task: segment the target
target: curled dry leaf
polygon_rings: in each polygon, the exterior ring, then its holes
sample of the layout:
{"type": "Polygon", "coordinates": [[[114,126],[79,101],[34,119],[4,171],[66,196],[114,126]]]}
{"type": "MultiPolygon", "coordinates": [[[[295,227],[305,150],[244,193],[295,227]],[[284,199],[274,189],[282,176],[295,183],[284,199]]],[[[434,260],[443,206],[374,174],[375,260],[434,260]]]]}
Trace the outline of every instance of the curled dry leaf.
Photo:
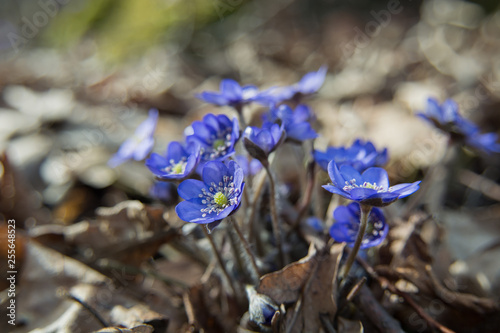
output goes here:
{"type": "Polygon", "coordinates": [[[312,250],[306,257],[295,263],[289,264],[280,271],[264,275],[256,291],[268,296],[278,304],[283,304],[287,305],[295,303],[287,312],[282,322],[282,328],[289,332],[318,332],[322,327],[320,315],[326,315],[332,323],[337,309],[336,299],[337,295],[337,272],[345,244],[335,244],[331,248],[318,251],[312,250]]]}

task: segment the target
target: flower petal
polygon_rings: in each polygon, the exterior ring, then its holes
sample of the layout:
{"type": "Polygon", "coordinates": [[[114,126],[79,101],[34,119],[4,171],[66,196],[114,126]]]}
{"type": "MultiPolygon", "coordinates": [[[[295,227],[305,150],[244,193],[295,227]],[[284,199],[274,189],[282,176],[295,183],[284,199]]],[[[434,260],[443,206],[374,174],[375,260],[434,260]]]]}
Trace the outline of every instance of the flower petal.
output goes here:
{"type": "Polygon", "coordinates": [[[375,184],[379,187],[382,187],[382,189],[387,190],[389,187],[389,182],[388,175],[385,169],[377,167],[372,167],[363,172],[362,176],[363,182],[367,182],[371,184],[375,184]]]}
{"type": "Polygon", "coordinates": [[[186,156],[187,154],[180,142],[174,141],[172,141],[168,146],[166,157],[166,161],[168,161],[172,160],[175,162],[179,162],[182,158],[186,156]]]}
{"type": "MultiPolygon", "coordinates": [[[[358,171],[351,166],[349,165],[344,165],[339,168],[340,173],[345,180],[351,183],[352,183],[353,179],[357,185],[362,185],[364,181],[363,177],[362,177],[358,171]]],[[[344,183],[338,186],[342,186],[346,185],[344,181],[344,183]]]]}
{"type": "Polygon", "coordinates": [[[328,191],[335,194],[338,194],[348,199],[351,199],[351,197],[350,193],[348,193],[342,190],[335,186],[331,185],[323,185],[322,187],[328,191]]]}
{"type": "Polygon", "coordinates": [[[242,89],[240,85],[234,80],[230,79],[225,79],[221,81],[220,86],[220,90],[223,95],[227,97],[230,101],[234,101],[242,98],[242,89]]]}
{"type": "Polygon", "coordinates": [[[189,201],[182,201],[176,206],[175,210],[180,219],[184,221],[189,222],[203,224],[214,222],[216,214],[215,213],[207,214],[204,218],[201,209],[204,208],[203,206],[189,201]]]}
{"type": "Polygon", "coordinates": [[[207,187],[213,186],[212,183],[217,184],[223,180],[223,176],[230,175],[226,166],[222,162],[218,161],[211,161],[207,162],[203,168],[202,175],[203,181],[207,187]]]}
{"type": "Polygon", "coordinates": [[[332,181],[334,185],[341,187],[345,186],[345,181],[346,181],[341,174],[334,160],[333,160],[328,163],[328,168],[327,166],[329,176],[332,181]]]}
{"type": "Polygon", "coordinates": [[[199,195],[202,194],[202,189],[206,188],[205,184],[201,181],[192,179],[187,179],[180,183],[177,190],[180,197],[186,200],[188,200],[192,201],[196,199],[200,199],[199,195]]]}
{"type": "Polygon", "coordinates": [[[418,182],[410,183],[405,183],[396,185],[391,187],[390,190],[393,193],[398,194],[398,198],[403,198],[415,192],[419,189],[419,185],[421,181],[416,181],[418,182]]]}
{"type": "Polygon", "coordinates": [[[197,95],[196,96],[196,97],[208,103],[215,104],[220,106],[228,104],[228,102],[227,98],[219,93],[213,92],[203,92],[197,95]]]}

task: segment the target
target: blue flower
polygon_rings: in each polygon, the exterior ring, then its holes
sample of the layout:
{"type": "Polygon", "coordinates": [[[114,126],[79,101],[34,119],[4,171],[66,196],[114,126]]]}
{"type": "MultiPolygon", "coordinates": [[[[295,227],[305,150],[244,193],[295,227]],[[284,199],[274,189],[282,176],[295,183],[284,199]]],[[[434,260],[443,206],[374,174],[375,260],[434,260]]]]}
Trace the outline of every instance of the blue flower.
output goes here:
{"type": "Polygon", "coordinates": [[[117,152],[111,158],[108,162],[108,165],[113,168],[128,160],[133,159],[139,161],[144,159],[152,149],[154,144],[153,134],[155,130],[158,118],[158,111],[152,108],[149,112],[148,118],[138,126],[132,138],[130,138],[123,142],[117,152]]]}
{"type": "Polygon", "coordinates": [[[325,185],[322,187],[333,193],[338,194],[346,198],[360,203],[366,205],[380,207],[388,205],[398,199],[403,198],[417,191],[419,188],[420,181],[412,183],[404,183],[389,187],[389,181],[387,172],[384,169],[376,167],[369,168],[361,174],[350,165],[344,165],[339,168],[333,160],[328,165],[328,172],[332,181],[332,185],[325,185]]]}
{"type": "Polygon", "coordinates": [[[252,158],[249,162],[248,156],[239,155],[234,158],[243,171],[245,176],[252,175],[252,176],[256,174],[261,170],[263,166],[262,166],[261,162],[256,159],[252,158]]]}
{"type": "Polygon", "coordinates": [[[197,165],[200,159],[200,147],[197,143],[192,142],[185,148],[178,142],[175,141],[170,143],[164,156],[154,153],[146,160],[145,164],[155,176],[161,179],[183,179],[190,175],[197,165]]]}
{"type": "Polygon", "coordinates": [[[149,193],[152,197],[165,203],[171,203],[176,197],[176,188],[174,184],[169,182],[161,181],[156,181],[151,187],[149,191],[149,193]]]}
{"type": "Polygon", "coordinates": [[[202,121],[194,121],[191,126],[192,134],[187,136],[186,139],[187,143],[196,142],[201,148],[201,163],[214,160],[223,160],[234,153],[234,146],[239,138],[239,127],[237,119],[235,118],[231,121],[227,116],[222,115],[206,114],[202,121]]]}
{"type": "Polygon", "coordinates": [[[229,161],[227,165],[219,161],[212,161],[205,164],[202,173],[202,181],[190,179],[183,181],[178,188],[178,193],[185,201],[179,203],[176,207],[176,213],[183,221],[201,224],[207,224],[219,221],[233,213],[239,208],[244,186],[244,178],[243,171],[235,161],[229,161]]]}
{"type": "Polygon", "coordinates": [[[245,147],[251,156],[262,162],[267,159],[267,156],[277,148],[280,143],[284,140],[285,136],[283,125],[268,123],[264,123],[262,128],[248,126],[243,133],[245,147]]]}
{"type": "MultiPolygon", "coordinates": [[[[360,205],[357,203],[352,203],[346,206],[341,206],[335,209],[334,214],[335,224],[332,225],[330,229],[330,234],[332,238],[339,242],[345,242],[352,247],[355,243],[360,224],[360,205]]],[[[386,223],[382,210],[373,207],[368,218],[368,223],[360,248],[363,249],[379,245],[386,237],[388,233],[388,226],[386,223]]]]}
{"type": "Polygon", "coordinates": [[[281,121],[283,123],[287,136],[287,140],[291,140],[296,142],[300,142],[318,137],[318,135],[312,128],[309,121],[315,117],[308,106],[302,104],[298,105],[293,111],[288,105],[282,105],[272,108],[268,114],[264,117],[266,121],[273,122],[281,121]]]}
{"type": "Polygon", "coordinates": [[[350,165],[358,171],[361,172],[370,167],[378,166],[382,166],[387,163],[388,157],[387,147],[381,151],[377,151],[373,143],[369,141],[365,142],[358,138],[352,145],[351,147],[328,147],[325,152],[314,150],[313,155],[315,160],[320,166],[320,167],[326,171],[328,167],[328,163],[333,160],[339,168],[343,165],[350,165]]]}
{"type": "Polygon", "coordinates": [[[270,97],[267,91],[261,93],[256,86],[251,85],[241,86],[235,81],[231,79],[223,79],[220,84],[220,92],[203,92],[197,95],[197,97],[205,102],[221,106],[227,105],[235,107],[235,106],[247,104],[254,101],[268,104],[266,101],[270,97]]]}
{"type": "Polygon", "coordinates": [[[299,98],[304,95],[309,95],[317,92],[322,86],[326,76],[327,70],[327,66],[321,66],[318,71],[314,72],[310,72],[304,75],[300,81],[290,86],[277,89],[274,90],[275,101],[280,102],[286,100],[290,100],[295,98],[299,98]]]}
{"type": "Polygon", "coordinates": [[[438,128],[450,134],[450,138],[455,141],[463,141],[467,144],[479,150],[482,150],[488,153],[496,152],[500,152],[500,145],[498,142],[498,135],[494,133],[489,133],[481,134],[478,126],[472,122],[462,117],[458,112],[458,105],[451,99],[446,100],[441,106],[435,98],[429,98],[427,102],[427,107],[424,113],[416,113],[418,115],[438,128]]]}

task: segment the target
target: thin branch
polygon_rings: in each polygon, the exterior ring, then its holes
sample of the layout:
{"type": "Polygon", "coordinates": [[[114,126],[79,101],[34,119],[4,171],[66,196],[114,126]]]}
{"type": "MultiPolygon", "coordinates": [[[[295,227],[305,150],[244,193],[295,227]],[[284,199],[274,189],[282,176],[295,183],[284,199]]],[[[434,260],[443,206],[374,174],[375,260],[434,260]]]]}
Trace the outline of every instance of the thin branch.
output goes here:
{"type": "Polygon", "coordinates": [[[270,203],[271,215],[274,237],[275,235],[276,246],[278,249],[279,254],[278,255],[278,265],[280,268],[284,266],[285,260],[282,241],[280,219],[279,221],[276,205],[276,197],[275,184],[274,179],[268,165],[263,165],[267,173],[270,185],[270,203]]]}
{"type": "Polygon", "coordinates": [[[375,270],[363,259],[358,257],[357,260],[358,262],[372,278],[376,279],[379,283],[382,288],[387,290],[396,295],[400,296],[416,311],[419,316],[423,319],[430,325],[438,329],[444,333],[455,333],[454,331],[442,325],[429,315],[415,302],[411,296],[404,292],[396,288],[389,280],[384,277],[379,276],[375,270]]]}
{"type": "Polygon", "coordinates": [[[368,222],[368,218],[372,208],[371,206],[360,204],[360,210],[361,214],[360,219],[360,224],[355,243],[352,249],[349,254],[349,255],[345,264],[342,268],[340,272],[340,277],[341,281],[345,279],[349,273],[350,270],[355,260],[360,248],[365,232],[368,222]]]}
{"type": "Polygon", "coordinates": [[[214,254],[221,269],[235,297],[238,297],[235,286],[234,287],[233,281],[230,277],[227,271],[221,256],[216,246],[211,234],[208,232],[205,226],[201,226],[202,229],[207,239],[208,239],[214,254]]]}

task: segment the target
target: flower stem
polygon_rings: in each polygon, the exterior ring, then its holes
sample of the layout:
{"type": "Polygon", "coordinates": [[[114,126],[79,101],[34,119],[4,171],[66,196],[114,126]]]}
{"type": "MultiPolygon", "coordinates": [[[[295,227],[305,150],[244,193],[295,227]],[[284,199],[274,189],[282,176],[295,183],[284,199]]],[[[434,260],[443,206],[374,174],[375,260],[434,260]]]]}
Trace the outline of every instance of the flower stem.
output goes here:
{"type": "Polygon", "coordinates": [[[239,104],[238,104],[234,106],[235,110],[237,111],[238,117],[242,131],[243,130],[247,127],[247,124],[244,118],[243,111],[243,105],[239,104]]]}
{"type": "Polygon", "coordinates": [[[234,287],[233,281],[230,277],[227,271],[221,256],[217,249],[214,241],[211,234],[209,233],[205,227],[206,226],[202,226],[202,229],[210,244],[221,270],[222,270],[223,274],[227,280],[230,287],[234,296],[238,297],[235,286],[234,287]]]}
{"type": "Polygon", "coordinates": [[[263,250],[261,237],[256,221],[255,217],[261,193],[264,187],[266,177],[264,173],[261,174],[260,173],[256,183],[257,187],[254,189],[253,194],[251,201],[250,207],[250,211],[247,215],[247,219],[246,223],[249,229],[249,240],[255,240],[258,255],[263,255],[263,250]]]}
{"type": "Polygon", "coordinates": [[[293,227],[297,227],[300,223],[309,206],[312,197],[312,193],[314,188],[315,178],[314,172],[315,164],[314,159],[308,163],[307,168],[307,183],[305,191],[298,209],[298,214],[295,222],[293,227]]]}
{"type": "Polygon", "coordinates": [[[245,261],[250,261],[252,269],[250,270],[252,282],[256,284],[258,283],[260,276],[259,270],[256,261],[255,257],[251,251],[250,246],[248,242],[245,238],[240,229],[235,219],[234,219],[230,217],[231,223],[230,223],[236,232],[241,242],[243,248],[246,255],[243,257],[247,260],[245,261]]]}
{"type": "Polygon", "coordinates": [[[360,224],[355,243],[353,247],[348,256],[347,260],[340,273],[340,279],[343,280],[347,277],[352,265],[354,262],[361,245],[365,232],[367,226],[368,218],[372,208],[371,206],[360,204],[360,210],[361,214],[360,219],[360,224]]]}
{"type": "Polygon", "coordinates": [[[269,182],[270,186],[270,206],[273,231],[275,238],[277,248],[279,253],[278,258],[278,264],[280,268],[284,265],[285,261],[283,248],[281,236],[281,226],[279,222],[278,215],[276,207],[276,201],[275,184],[274,179],[267,163],[263,163],[265,169],[268,175],[269,182]]]}

